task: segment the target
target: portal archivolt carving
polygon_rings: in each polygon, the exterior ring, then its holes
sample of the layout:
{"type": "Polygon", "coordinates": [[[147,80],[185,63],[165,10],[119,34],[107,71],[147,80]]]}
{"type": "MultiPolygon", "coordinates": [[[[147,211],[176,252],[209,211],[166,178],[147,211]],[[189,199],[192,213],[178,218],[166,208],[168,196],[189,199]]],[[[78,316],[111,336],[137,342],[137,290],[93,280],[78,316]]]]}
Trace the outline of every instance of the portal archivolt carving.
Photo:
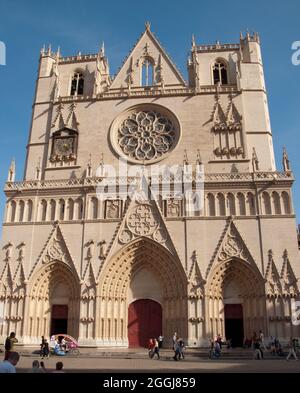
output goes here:
{"type": "Polygon", "coordinates": [[[124,244],[128,243],[135,238],[144,236],[149,237],[156,241],[160,243],[164,243],[167,239],[167,234],[163,226],[162,228],[160,217],[157,211],[153,208],[151,204],[147,202],[137,204],[130,209],[127,214],[124,227],[119,236],[119,241],[124,244]]]}

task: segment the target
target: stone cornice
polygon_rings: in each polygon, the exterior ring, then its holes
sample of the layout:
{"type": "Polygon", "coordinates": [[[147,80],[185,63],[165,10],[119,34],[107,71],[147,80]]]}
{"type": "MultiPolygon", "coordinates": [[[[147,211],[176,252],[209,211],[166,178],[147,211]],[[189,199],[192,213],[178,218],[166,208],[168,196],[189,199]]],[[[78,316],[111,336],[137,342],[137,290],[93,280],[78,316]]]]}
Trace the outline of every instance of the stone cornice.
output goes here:
{"type": "MultiPolygon", "coordinates": [[[[205,173],[205,184],[210,190],[214,186],[219,187],[220,185],[224,185],[224,187],[243,186],[253,187],[255,185],[263,185],[265,184],[275,186],[290,186],[294,180],[293,172],[277,172],[258,172],[252,173],[248,172],[232,173],[205,173]]],[[[104,177],[92,177],[90,178],[60,179],[54,180],[31,180],[15,182],[6,182],[5,184],[4,191],[8,194],[11,192],[18,192],[35,190],[70,189],[92,188],[102,184],[104,177]]],[[[115,181],[117,185],[128,185],[132,184],[136,181],[136,177],[116,177],[115,181]]],[[[159,184],[163,180],[161,176],[159,178],[159,184]]],[[[196,180],[195,175],[194,175],[192,180],[196,180]]],[[[171,177],[171,184],[174,180],[171,177]]]]}
{"type": "MultiPolygon", "coordinates": [[[[86,96],[84,95],[60,97],[52,101],[35,102],[34,105],[43,104],[57,104],[61,102],[63,103],[82,102],[101,101],[121,99],[132,98],[136,98],[180,96],[191,96],[205,94],[216,94],[216,85],[208,85],[206,86],[200,86],[198,89],[190,87],[180,87],[182,86],[175,87],[165,86],[163,89],[159,86],[154,86],[148,89],[142,88],[132,88],[129,92],[127,88],[121,89],[112,89],[97,95],[86,96]]],[[[219,94],[227,94],[238,93],[239,91],[236,85],[225,85],[219,87],[219,94]]]]}

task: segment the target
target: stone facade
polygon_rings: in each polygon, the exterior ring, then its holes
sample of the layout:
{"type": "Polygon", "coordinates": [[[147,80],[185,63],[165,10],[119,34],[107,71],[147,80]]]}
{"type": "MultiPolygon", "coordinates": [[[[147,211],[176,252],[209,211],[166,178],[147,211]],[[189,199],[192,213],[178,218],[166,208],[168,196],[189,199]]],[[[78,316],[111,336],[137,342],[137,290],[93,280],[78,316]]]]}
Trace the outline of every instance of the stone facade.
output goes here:
{"type": "MultiPolygon", "coordinates": [[[[283,156],[283,172],[276,171],[259,39],[258,34],[241,36],[238,44],[197,45],[193,39],[188,65],[188,82],[185,81],[147,24],[145,30],[115,76],[111,78],[103,47],[96,55],[79,55],[68,57],[43,49],[41,53],[23,181],[15,181],[15,163],[11,165],[5,189],[7,200],[4,223],[0,267],[0,301],[4,309],[4,323],[0,325],[1,339],[13,330],[24,344],[37,343],[42,335],[49,336],[53,317],[53,305],[68,306],[67,331],[83,345],[102,346],[128,346],[128,311],[130,304],[139,299],[151,299],[162,306],[162,333],[167,339],[177,330],[190,346],[208,345],[208,338],[219,333],[226,335],[226,305],[242,304],[243,337],[250,337],[253,331],[262,329],[266,336],[276,336],[283,340],[293,335],[300,337],[298,323],[292,323],[292,303],[299,298],[300,261],[291,189],[294,180],[286,152],[283,156]],[[204,207],[190,212],[188,198],[164,195],[162,191],[162,176],[157,178],[158,198],[123,198],[120,189],[128,189],[138,176],[116,176],[117,190],[114,198],[104,198],[100,187],[112,174],[104,171],[107,164],[118,168],[120,156],[127,159],[129,173],[138,163],[149,169],[156,165],[204,167],[204,207]]],[[[154,178],[144,175],[147,189],[153,191],[154,178]]],[[[194,188],[196,174],[193,170],[190,175],[194,188]]]]}

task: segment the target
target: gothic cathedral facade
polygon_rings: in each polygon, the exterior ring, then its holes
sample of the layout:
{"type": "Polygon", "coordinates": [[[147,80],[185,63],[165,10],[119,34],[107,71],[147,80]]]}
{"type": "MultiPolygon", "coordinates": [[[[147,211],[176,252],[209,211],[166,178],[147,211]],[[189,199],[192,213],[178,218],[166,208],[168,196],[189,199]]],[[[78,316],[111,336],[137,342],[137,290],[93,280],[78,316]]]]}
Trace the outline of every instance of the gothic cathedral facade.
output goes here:
{"type": "Polygon", "coordinates": [[[197,45],[193,38],[187,65],[188,82],[184,79],[148,25],[115,76],[111,76],[103,46],[97,54],[63,57],[59,51],[41,50],[23,181],[15,180],[15,162],[11,164],[5,188],[6,202],[0,265],[0,302],[3,313],[0,334],[2,340],[13,330],[22,344],[37,344],[42,336],[66,332],[88,346],[144,346],[148,337],[162,335],[168,340],[176,331],[191,346],[207,346],[209,338],[219,333],[238,346],[256,331],[285,340],[291,336],[300,336],[298,319],[294,315],[295,301],[299,300],[300,261],[291,189],[294,180],[286,150],[283,154],[283,170],[276,170],[259,38],[256,33],[241,36],[238,44],[197,45]],[[192,210],[188,194],[179,192],[186,168],[193,168],[187,173],[192,193],[197,184],[197,170],[201,167],[201,202],[192,210]],[[129,196],[128,190],[135,183],[150,192],[142,198],[129,196]],[[183,175],[167,171],[182,166],[183,175]],[[124,172],[119,172],[120,162],[127,164],[124,172]],[[149,170],[157,167],[165,169],[157,173],[149,170]],[[133,172],[142,167],[142,173],[133,172]]]}

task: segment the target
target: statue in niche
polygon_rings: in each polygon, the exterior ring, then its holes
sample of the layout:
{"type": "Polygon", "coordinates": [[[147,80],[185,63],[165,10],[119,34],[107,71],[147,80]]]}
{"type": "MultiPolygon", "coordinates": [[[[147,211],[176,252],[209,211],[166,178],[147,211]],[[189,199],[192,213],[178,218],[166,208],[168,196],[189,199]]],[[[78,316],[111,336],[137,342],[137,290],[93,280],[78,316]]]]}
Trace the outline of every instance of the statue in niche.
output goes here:
{"type": "Polygon", "coordinates": [[[174,217],[179,217],[180,215],[180,205],[181,201],[180,200],[170,199],[167,203],[167,216],[174,217]]]}
{"type": "Polygon", "coordinates": [[[104,240],[100,242],[99,243],[100,247],[100,251],[99,258],[101,259],[105,259],[107,247],[106,241],[104,240]]]}
{"type": "Polygon", "coordinates": [[[108,200],[106,203],[106,218],[119,218],[119,201],[117,200],[108,200]]]}

